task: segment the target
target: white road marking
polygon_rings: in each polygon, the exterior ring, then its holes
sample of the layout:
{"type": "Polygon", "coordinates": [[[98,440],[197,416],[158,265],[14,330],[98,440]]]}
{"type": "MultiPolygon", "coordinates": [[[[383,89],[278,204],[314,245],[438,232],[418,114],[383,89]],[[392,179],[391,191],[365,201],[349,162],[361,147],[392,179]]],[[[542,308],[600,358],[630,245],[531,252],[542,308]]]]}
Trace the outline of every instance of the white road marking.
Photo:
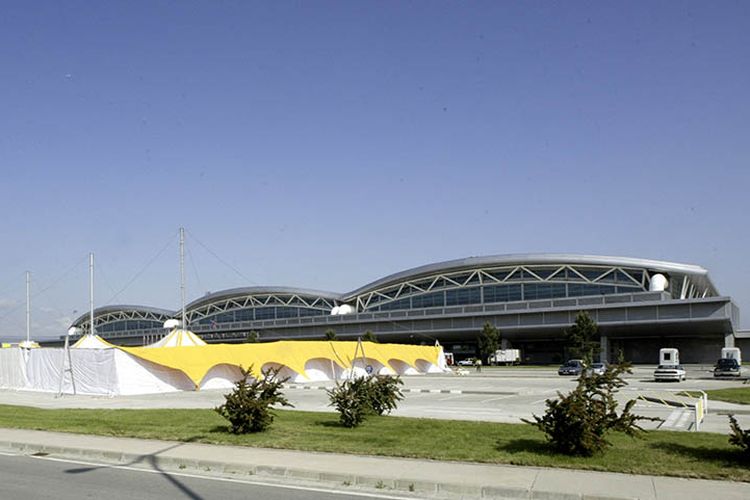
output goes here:
{"type": "Polygon", "coordinates": [[[7,454],[7,456],[24,456],[28,458],[81,465],[96,466],[96,467],[118,469],[162,475],[166,475],[242,484],[315,492],[325,493],[338,495],[397,500],[413,500],[413,497],[390,495],[352,491],[344,491],[315,487],[280,484],[270,482],[209,476],[179,472],[151,470],[128,466],[104,463],[90,462],[46,456],[40,456],[13,454],[7,454]]]}
{"type": "Polygon", "coordinates": [[[511,397],[513,396],[500,396],[496,397],[490,398],[480,401],[480,404],[484,404],[489,402],[497,400],[506,399],[511,397]]]}

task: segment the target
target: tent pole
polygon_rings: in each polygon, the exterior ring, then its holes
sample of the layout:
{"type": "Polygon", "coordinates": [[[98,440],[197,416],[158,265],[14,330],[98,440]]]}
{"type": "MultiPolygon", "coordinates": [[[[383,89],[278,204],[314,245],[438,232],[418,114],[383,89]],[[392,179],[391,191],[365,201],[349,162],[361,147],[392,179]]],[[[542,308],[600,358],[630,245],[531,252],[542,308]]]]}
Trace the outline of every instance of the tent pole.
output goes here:
{"type": "Polygon", "coordinates": [[[27,347],[29,347],[30,341],[30,271],[26,271],[26,339],[27,347]]]}
{"type": "Polygon", "coordinates": [[[95,335],[94,322],[94,254],[92,251],[89,255],[89,283],[90,295],[89,299],[90,312],[90,316],[89,335],[95,335]]]}
{"type": "Polygon", "coordinates": [[[179,231],[180,263],[180,280],[181,302],[181,315],[182,329],[187,330],[186,318],[185,303],[185,284],[184,261],[184,247],[185,243],[184,228],[180,227],[179,231]]]}

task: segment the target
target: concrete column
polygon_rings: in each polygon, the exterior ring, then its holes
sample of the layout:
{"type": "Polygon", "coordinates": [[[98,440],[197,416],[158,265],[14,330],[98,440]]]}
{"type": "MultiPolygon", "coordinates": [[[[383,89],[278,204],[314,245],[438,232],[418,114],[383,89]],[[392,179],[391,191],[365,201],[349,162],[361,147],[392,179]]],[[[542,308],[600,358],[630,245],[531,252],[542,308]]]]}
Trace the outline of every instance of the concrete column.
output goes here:
{"type": "Polygon", "coordinates": [[[602,335],[600,339],[600,361],[609,363],[609,344],[607,336],[602,335]]]}
{"type": "Polygon", "coordinates": [[[730,333],[725,333],[724,338],[724,347],[731,348],[735,347],[735,338],[733,332],[728,332],[730,333]]]}

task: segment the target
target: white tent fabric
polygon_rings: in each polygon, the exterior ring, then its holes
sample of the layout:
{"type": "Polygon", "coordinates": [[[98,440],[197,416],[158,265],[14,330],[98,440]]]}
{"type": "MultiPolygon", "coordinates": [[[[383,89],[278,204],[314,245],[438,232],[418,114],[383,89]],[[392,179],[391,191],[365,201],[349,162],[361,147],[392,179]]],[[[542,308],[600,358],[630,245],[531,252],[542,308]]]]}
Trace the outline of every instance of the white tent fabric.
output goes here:
{"type": "Polygon", "coordinates": [[[92,349],[113,348],[114,346],[97,335],[96,334],[92,335],[88,334],[83,336],[71,346],[71,348],[80,349],[92,349]]]}
{"type": "MultiPolygon", "coordinates": [[[[229,389],[241,376],[240,368],[231,364],[218,364],[209,369],[200,381],[195,383],[184,371],[144,359],[111,345],[105,347],[81,347],[69,350],[76,394],[113,396],[124,395],[153,394],[201,389],[229,389]]],[[[62,389],[65,394],[73,394],[73,385],[68,367],[68,356],[63,348],[24,349],[17,347],[0,349],[0,389],[24,390],[57,393],[63,380],[62,389]]],[[[271,361],[265,362],[262,368],[278,368],[282,377],[290,376],[290,382],[305,382],[347,378],[353,369],[355,376],[362,376],[369,372],[405,375],[440,372],[440,367],[423,359],[417,359],[414,367],[396,359],[389,360],[389,367],[370,357],[363,359],[354,359],[352,368],[344,368],[330,359],[314,358],[307,361],[299,374],[286,366],[271,361]]]]}
{"type": "Polygon", "coordinates": [[[153,348],[166,347],[174,347],[199,346],[206,345],[206,342],[192,332],[181,329],[174,329],[167,335],[158,341],[145,347],[153,348]]]}

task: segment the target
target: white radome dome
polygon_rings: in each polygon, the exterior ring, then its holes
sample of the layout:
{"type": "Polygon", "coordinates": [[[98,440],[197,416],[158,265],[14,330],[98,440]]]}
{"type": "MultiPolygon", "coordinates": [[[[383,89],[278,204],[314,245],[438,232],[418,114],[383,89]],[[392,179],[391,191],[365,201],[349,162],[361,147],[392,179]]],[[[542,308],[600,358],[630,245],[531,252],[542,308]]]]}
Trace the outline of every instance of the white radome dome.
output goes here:
{"type": "Polygon", "coordinates": [[[167,329],[171,329],[176,328],[180,326],[180,321],[176,319],[169,319],[164,322],[163,327],[163,328],[167,329]]]}
{"type": "Polygon", "coordinates": [[[649,289],[651,291],[665,291],[669,283],[666,277],[662,274],[654,274],[651,278],[649,289]]]}

